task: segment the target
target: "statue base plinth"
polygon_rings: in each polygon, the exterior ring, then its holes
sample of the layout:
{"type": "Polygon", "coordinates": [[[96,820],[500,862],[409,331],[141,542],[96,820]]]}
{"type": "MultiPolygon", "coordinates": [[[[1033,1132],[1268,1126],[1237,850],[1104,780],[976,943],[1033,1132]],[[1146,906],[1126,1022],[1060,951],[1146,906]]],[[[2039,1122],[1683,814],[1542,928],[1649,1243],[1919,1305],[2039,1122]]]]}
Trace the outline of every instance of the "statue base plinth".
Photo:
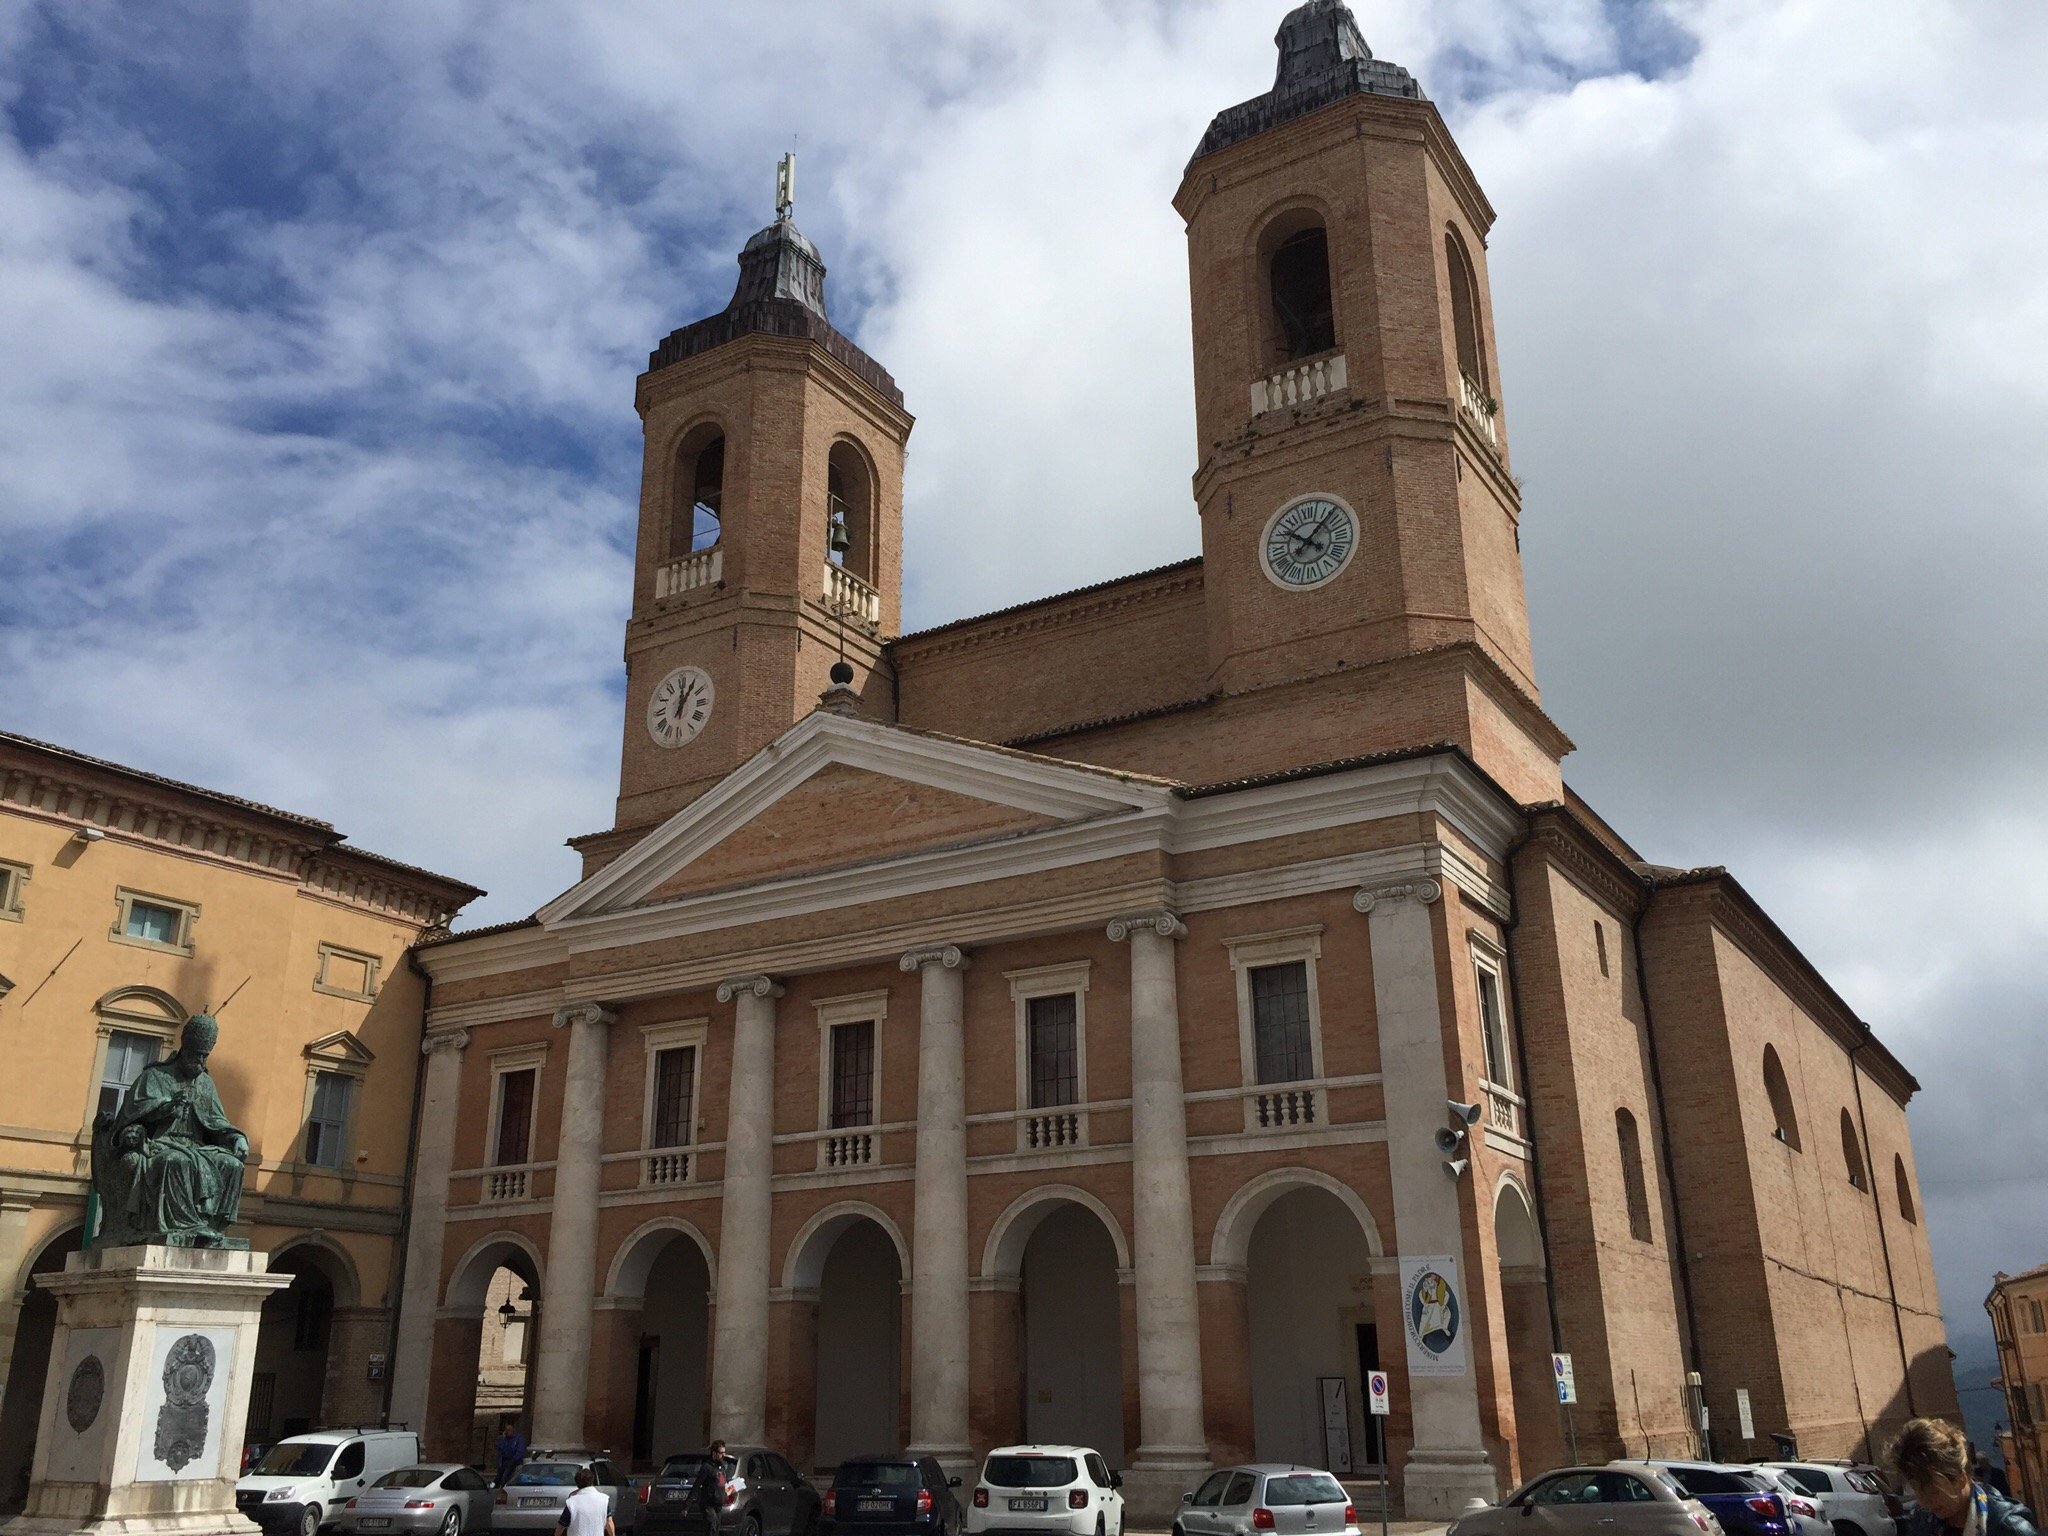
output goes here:
{"type": "Polygon", "coordinates": [[[76,1531],[128,1536],[249,1536],[259,1529],[237,1512],[234,1498],[263,1301],[292,1277],[268,1272],[268,1255],[243,1249],[147,1246],[91,1249],[71,1256],[63,1272],[40,1277],[58,1304],[27,1504],[22,1514],[0,1526],[0,1536],[68,1536],[76,1531]]]}

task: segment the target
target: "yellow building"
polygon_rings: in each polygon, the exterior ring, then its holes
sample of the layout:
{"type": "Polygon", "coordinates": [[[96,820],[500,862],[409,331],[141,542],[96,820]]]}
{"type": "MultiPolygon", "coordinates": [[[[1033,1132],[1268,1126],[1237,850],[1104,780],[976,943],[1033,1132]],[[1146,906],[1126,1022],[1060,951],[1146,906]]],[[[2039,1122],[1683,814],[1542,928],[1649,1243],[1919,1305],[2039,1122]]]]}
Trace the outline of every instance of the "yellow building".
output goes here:
{"type": "Polygon", "coordinates": [[[258,1441],[317,1425],[377,1419],[402,1261],[399,1250],[425,987],[406,954],[421,935],[444,928],[476,888],[347,845],[332,825],[0,732],[0,1285],[0,1503],[25,1491],[55,1309],[32,1277],[59,1268],[80,1245],[87,1204],[92,1124],[146,1064],[168,1053],[189,1013],[215,1011],[222,1033],[210,1065],[229,1116],[249,1136],[251,1159],[237,1232],[298,1278],[266,1305],[247,1432],[258,1441]]]}
{"type": "Polygon", "coordinates": [[[1992,1321],[1999,1362],[1999,1377],[2007,1402],[2006,1429],[2000,1433],[2000,1446],[2014,1496],[2038,1512],[2048,1500],[2048,1263],[2012,1276],[1999,1272],[1984,1305],[1992,1321]]]}

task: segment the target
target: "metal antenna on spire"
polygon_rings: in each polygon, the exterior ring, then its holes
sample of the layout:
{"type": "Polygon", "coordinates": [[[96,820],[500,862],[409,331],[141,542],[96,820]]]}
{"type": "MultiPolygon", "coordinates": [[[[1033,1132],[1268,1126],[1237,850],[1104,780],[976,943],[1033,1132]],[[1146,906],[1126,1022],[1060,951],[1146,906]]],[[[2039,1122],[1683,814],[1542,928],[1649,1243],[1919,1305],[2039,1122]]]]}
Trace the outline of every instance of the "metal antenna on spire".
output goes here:
{"type": "Polygon", "coordinates": [[[794,197],[795,156],[793,151],[784,154],[778,164],[776,182],[776,212],[778,220],[787,222],[792,216],[794,197]]]}

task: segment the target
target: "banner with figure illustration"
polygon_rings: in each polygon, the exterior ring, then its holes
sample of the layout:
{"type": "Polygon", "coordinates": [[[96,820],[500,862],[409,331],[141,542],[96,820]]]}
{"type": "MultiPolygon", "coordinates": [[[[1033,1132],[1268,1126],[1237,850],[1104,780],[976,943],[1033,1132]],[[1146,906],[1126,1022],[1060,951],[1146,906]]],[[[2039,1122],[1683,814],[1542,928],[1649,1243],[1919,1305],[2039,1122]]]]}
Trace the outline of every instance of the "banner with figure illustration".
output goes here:
{"type": "Polygon", "coordinates": [[[1411,1377],[1457,1377],[1466,1374],[1468,1367],[1464,1305],[1458,1281],[1458,1260],[1451,1256],[1402,1257],[1400,1261],[1401,1297],[1408,1369],[1411,1377]]]}

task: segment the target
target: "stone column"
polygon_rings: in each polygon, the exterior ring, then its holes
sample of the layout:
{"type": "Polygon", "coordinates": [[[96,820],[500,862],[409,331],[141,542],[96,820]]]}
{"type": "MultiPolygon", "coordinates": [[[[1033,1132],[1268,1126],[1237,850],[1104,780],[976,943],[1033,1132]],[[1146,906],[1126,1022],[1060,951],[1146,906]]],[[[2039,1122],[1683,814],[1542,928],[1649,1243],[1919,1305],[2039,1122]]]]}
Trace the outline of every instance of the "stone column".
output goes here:
{"type": "Polygon", "coordinates": [[[462,1059],[470,1037],[466,1029],[427,1032],[421,1043],[425,1064],[414,1159],[399,1326],[391,1374],[390,1422],[424,1431],[427,1422],[430,1362],[433,1358],[462,1059]]]}
{"type": "MultiPolygon", "coordinates": [[[[1472,1266],[1467,1260],[1459,1207],[1460,1183],[1448,1173],[1433,1137],[1449,1122],[1444,1040],[1447,1022],[1438,987],[1432,906],[1443,894],[1436,879],[1417,877],[1409,882],[1359,891],[1353,906],[1368,915],[1395,1233],[1402,1256],[1447,1255],[1460,1258],[1459,1303],[1467,1327],[1467,1370],[1459,1377],[1421,1376],[1408,1380],[1414,1444],[1403,1474],[1404,1511],[1410,1520],[1454,1518],[1472,1497],[1490,1502],[1497,1496],[1496,1479],[1482,1437],[1471,1329],[1472,1266]]],[[[1389,1348],[1404,1333],[1386,1336],[1389,1348]]]]}
{"type": "Polygon", "coordinates": [[[761,1443],[766,1432],[773,1152],[774,1064],[776,1001],[784,989],[764,974],[720,982],[716,992],[720,1003],[736,1001],[721,1203],[710,1408],[710,1434],[737,1443],[761,1443]]]}
{"type": "Polygon", "coordinates": [[[558,1009],[553,1024],[570,1032],[557,1150],[534,1374],[532,1441],[537,1444],[582,1445],[590,1359],[609,1026],[617,1017],[597,1004],[585,1003],[558,1009]]]}
{"type": "Polygon", "coordinates": [[[1113,943],[1128,938],[1131,946],[1131,1057],[1133,1217],[1139,1383],[1139,1444],[1127,1482],[1134,1518],[1170,1517],[1191,1474],[1208,1466],[1202,1397],[1202,1362],[1175,964],[1175,941],[1187,932],[1174,913],[1160,909],[1117,917],[1106,929],[1113,943]]]}
{"type": "Polygon", "coordinates": [[[969,1259],[965,1121],[964,972],[969,960],[956,945],[939,944],[909,950],[899,960],[902,971],[920,973],[921,989],[911,1286],[911,1405],[910,1454],[937,1458],[949,1473],[965,1476],[974,1463],[969,1420],[969,1259]]]}

